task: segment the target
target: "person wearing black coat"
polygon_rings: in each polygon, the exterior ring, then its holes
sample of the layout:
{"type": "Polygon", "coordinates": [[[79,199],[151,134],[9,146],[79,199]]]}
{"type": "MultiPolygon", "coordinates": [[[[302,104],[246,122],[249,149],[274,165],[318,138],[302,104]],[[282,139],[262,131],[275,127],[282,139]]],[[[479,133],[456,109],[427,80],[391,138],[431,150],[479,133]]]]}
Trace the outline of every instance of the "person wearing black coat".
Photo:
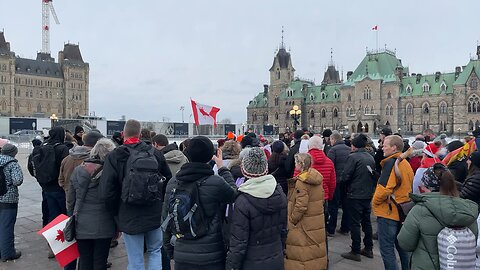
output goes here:
{"type": "MultiPolygon", "coordinates": [[[[105,203],[106,208],[110,215],[116,217],[117,224],[119,231],[123,232],[124,239],[128,257],[128,269],[143,269],[144,265],[143,249],[146,242],[149,263],[156,262],[161,265],[161,258],[160,249],[162,245],[161,228],[161,217],[162,201],[156,201],[150,205],[137,205],[126,203],[121,199],[123,181],[128,159],[132,149],[142,152],[149,152],[153,147],[140,140],[140,123],[135,120],[128,120],[125,125],[124,130],[125,141],[123,145],[110,152],[106,158],[101,179],[99,185],[99,196],[105,203]]],[[[158,164],[158,173],[165,177],[167,182],[171,177],[171,172],[162,153],[158,150],[154,148],[153,152],[158,164]]]]}
{"type": "Polygon", "coordinates": [[[268,161],[268,173],[273,175],[278,184],[280,185],[286,196],[288,192],[288,181],[287,183],[288,175],[285,166],[285,161],[287,157],[285,149],[286,148],[285,144],[281,141],[275,141],[272,145],[272,153],[268,161]]]}
{"type": "MultiPolygon", "coordinates": [[[[454,176],[456,181],[457,181],[457,184],[462,184],[458,187],[461,188],[461,185],[465,182],[465,178],[466,180],[468,174],[468,170],[467,157],[462,157],[461,159],[457,160],[454,161],[447,166],[454,176]]],[[[464,143],[458,140],[457,140],[450,142],[446,147],[448,152],[452,152],[464,146],[464,143]]]]}
{"type": "Polygon", "coordinates": [[[289,151],[288,155],[285,161],[285,169],[287,173],[287,178],[292,178],[294,174],[295,164],[294,156],[299,152],[301,138],[304,134],[305,133],[301,130],[297,130],[294,134],[294,146],[291,147],[289,151]]]}
{"type": "Polygon", "coordinates": [[[238,189],[240,193],[235,202],[231,227],[230,245],[226,261],[226,270],[284,270],[284,252],[287,233],[287,199],[281,188],[277,183],[272,175],[268,175],[268,169],[266,157],[262,150],[258,147],[254,147],[248,152],[247,156],[242,159],[242,171],[247,180],[238,189]]]}
{"type": "MultiPolygon", "coordinates": [[[[237,192],[237,188],[234,180],[229,170],[223,166],[222,153],[221,149],[218,150],[218,156],[214,157],[217,167],[220,167],[216,176],[208,163],[214,155],[214,148],[211,140],[203,136],[198,136],[191,139],[189,144],[186,149],[185,153],[190,162],[183,165],[180,170],[172,180],[168,183],[164,201],[169,202],[172,193],[178,182],[192,182],[201,181],[198,191],[202,209],[204,211],[208,224],[208,229],[207,234],[202,237],[192,240],[188,240],[180,238],[176,239],[167,228],[163,235],[164,247],[169,257],[175,261],[175,269],[178,270],[225,270],[225,246],[222,233],[222,221],[225,214],[225,204],[234,202],[237,192]]],[[[168,215],[164,206],[163,216],[164,220],[168,215]]]]}
{"type": "MultiPolygon", "coordinates": [[[[334,132],[330,138],[331,142],[333,145],[330,149],[327,156],[333,162],[335,169],[337,184],[335,188],[334,199],[328,203],[328,208],[329,220],[327,224],[327,235],[334,236],[337,225],[338,209],[343,205],[345,205],[346,197],[346,190],[344,185],[341,180],[342,176],[345,166],[346,161],[351,152],[351,147],[347,146],[338,132],[334,132]]],[[[350,230],[349,221],[349,217],[347,207],[343,207],[341,224],[340,228],[340,232],[347,234],[350,230]]]]}
{"type": "Polygon", "coordinates": [[[460,195],[461,198],[468,199],[473,201],[480,205],[480,152],[477,151],[472,153],[468,161],[467,161],[469,168],[469,172],[468,176],[463,185],[460,195]]]}

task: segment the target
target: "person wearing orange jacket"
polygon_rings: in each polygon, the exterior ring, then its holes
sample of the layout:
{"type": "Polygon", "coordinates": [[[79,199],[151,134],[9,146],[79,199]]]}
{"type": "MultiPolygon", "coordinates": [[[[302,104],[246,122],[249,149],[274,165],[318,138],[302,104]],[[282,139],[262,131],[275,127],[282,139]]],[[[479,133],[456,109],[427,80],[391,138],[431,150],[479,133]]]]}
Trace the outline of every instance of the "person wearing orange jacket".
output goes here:
{"type": "Polygon", "coordinates": [[[410,201],[409,194],[412,190],[412,185],[414,176],[413,171],[408,161],[404,160],[398,163],[399,179],[395,173],[394,166],[397,159],[401,154],[404,146],[402,138],[396,135],[390,135],[385,138],[383,146],[384,158],[381,162],[381,172],[372,201],[372,209],[377,218],[378,236],[380,251],[384,264],[385,270],[397,270],[398,266],[396,262],[395,248],[397,249],[401,261],[402,269],[409,269],[409,254],[401,249],[396,239],[404,218],[401,210],[399,211],[399,204],[410,201]]]}

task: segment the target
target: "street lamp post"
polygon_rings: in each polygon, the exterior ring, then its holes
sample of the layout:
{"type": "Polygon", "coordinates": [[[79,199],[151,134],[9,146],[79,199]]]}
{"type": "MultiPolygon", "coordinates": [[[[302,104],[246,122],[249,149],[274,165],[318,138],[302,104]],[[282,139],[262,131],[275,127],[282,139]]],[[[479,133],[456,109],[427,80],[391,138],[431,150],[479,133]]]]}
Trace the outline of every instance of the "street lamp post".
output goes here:
{"type": "Polygon", "coordinates": [[[461,134],[461,128],[460,127],[457,129],[458,133],[458,138],[459,140],[461,136],[460,132],[461,134]]]}
{"type": "Polygon", "coordinates": [[[399,135],[400,133],[401,135],[401,128],[400,127],[397,129],[399,135]]]}
{"type": "Polygon", "coordinates": [[[52,114],[50,117],[51,123],[51,128],[54,128],[56,120],[57,122],[58,120],[58,116],[57,118],[56,114],[52,114]]]}
{"type": "Polygon", "coordinates": [[[297,130],[297,126],[299,123],[298,119],[299,119],[302,112],[301,111],[297,105],[294,105],[292,109],[289,113],[293,119],[294,127],[295,132],[297,130]]]}

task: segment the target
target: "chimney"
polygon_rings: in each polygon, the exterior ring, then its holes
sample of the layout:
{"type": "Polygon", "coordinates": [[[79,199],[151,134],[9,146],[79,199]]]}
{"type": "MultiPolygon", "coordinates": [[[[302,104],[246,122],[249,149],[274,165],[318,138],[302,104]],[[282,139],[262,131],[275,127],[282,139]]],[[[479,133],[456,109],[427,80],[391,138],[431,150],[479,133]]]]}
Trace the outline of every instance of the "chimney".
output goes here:
{"type": "Polygon", "coordinates": [[[435,82],[438,82],[441,74],[441,72],[437,71],[435,74],[435,82]]]}
{"type": "Polygon", "coordinates": [[[266,97],[268,96],[269,85],[265,84],[264,85],[264,94],[263,92],[265,98],[266,97]]]}
{"type": "Polygon", "coordinates": [[[353,71],[348,71],[347,74],[347,80],[349,80],[353,74],[353,71]]]}
{"type": "Polygon", "coordinates": [[[416,75],[416,83],[418,84],[420,81],[422,76],[423,75],[419,73],[417,74],[416,75]]]}
{"type": "Polygon", "coordinates": [[[461,67],[460,66],[456,66],[455,69],[455,78],[456,80],[461,72],[461,67]]]}
{"type": "Polygon", "coordinates": [[[64,55],[63,51],[59,51],[58,56],[58,63],[63,64],[64,59],[64,55]]]}
{"type": "Polygon", "coordinates": [[[395,70],[396,75],[400,81],[402,79],[404,74],[403,71],[403,67],[399,66],[397,66],[395,70]]]}

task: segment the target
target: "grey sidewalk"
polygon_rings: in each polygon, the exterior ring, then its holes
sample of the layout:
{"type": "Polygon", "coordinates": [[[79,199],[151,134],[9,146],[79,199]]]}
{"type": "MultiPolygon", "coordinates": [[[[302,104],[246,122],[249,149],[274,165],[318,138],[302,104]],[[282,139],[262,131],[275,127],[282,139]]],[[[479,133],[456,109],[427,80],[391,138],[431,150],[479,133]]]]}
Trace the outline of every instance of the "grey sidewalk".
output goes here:
{"type": "MultiPolygon", "coordinates": [[[[19,208],[15,230],[15,237],[16,248],[22,252],[22,256],[19,260],[5,263],[0,262],[0,270],[23,270],[27,269],[31,270],[42,269],[61,269],[55,260],[47,258],[48,250],[45,238],[35,233],[41,229],[41,190],[38,184],[34,178],[30,176],[26,168],[27,155],[23,152],[17,156],[17,158],[24,169],[24,182],[20,189],[20,201],[19,208]]],[[[344,259],[339,255],[350,250],[351,241],[349,236],[337,235],[329,240],[329,249],[330,269],[337,270],[368,269],[382,269],[383,267],[378,248],[378,242],[374,240],[374,259],[369,259],[363,256],[361,262],[356,262],[344,259]]],[[[110,251],[109,261],[113,263],[112,269],[126,269],[127,259],[123,241],[120,238],[119,245],[110,251]]]]}

